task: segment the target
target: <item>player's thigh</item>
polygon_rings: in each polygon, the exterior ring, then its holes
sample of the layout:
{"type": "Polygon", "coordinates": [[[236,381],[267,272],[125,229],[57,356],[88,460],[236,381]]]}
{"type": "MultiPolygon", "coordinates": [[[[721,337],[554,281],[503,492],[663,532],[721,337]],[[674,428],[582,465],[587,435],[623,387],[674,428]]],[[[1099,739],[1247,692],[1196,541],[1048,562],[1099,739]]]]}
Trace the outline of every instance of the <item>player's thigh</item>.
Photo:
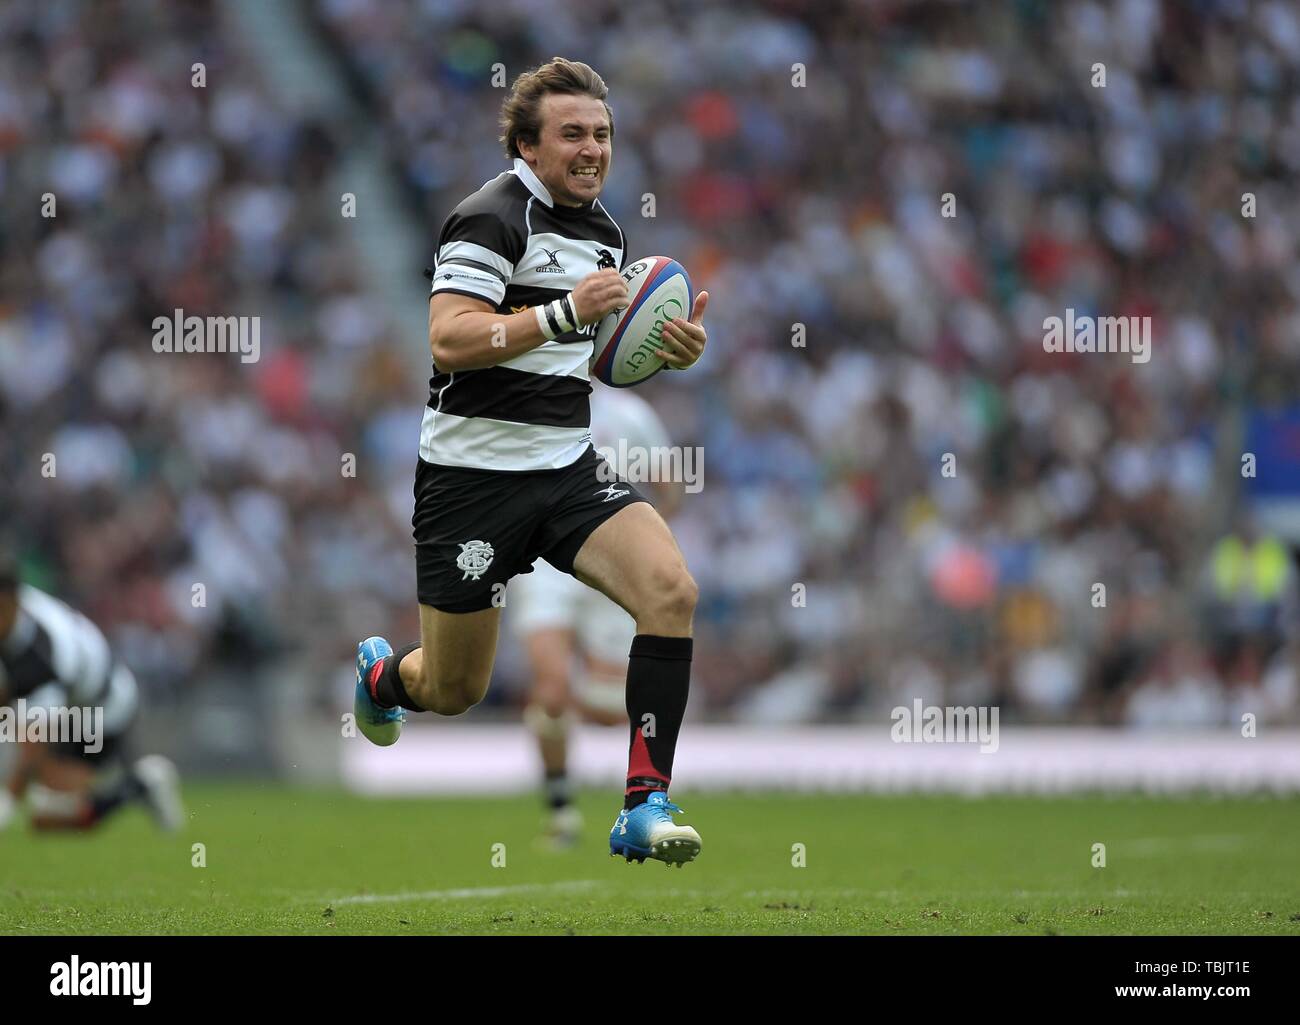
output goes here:
{"type": "Polygon", "coordinates": [[[620,605],[635,618],[665,603],[695,603],[695,588],[683,556],[665,521],[650,503],[639,502],[624,507],[597,527],[588,537],[574,559],[574,575],[583,582],[596,588],[620,605]]]}
{"type": "Polygon", "coordinates": [[[485,694],[490,681],[498,640],[501,608],[495,607],[464,613],[445,612],[421,603],[420,609],[422,671],[425,678],[443,695],[460,694],[475,704],[485,694]]]}

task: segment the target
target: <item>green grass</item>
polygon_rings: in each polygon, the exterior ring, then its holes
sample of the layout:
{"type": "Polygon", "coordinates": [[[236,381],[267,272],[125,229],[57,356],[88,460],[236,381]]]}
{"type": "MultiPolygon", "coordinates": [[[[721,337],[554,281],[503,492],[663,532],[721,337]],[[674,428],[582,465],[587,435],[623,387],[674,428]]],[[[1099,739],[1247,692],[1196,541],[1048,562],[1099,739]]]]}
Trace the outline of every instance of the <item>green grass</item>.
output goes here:
{"type": "Polygon", "coordinates": [[[616,810],[609,794],[583,796],[588,832],[579,850],[546,853],[533,842],[542,818],[537,799],[369,799],[334,791],[290,790],[270,785],[191,785],[186,794],[191,818],[180,836],[160,837],[140,810],[127,810],[93,835],[36,835],[17,823],[0,836],[0,933],[109,934],[274,933],[627,934],[972,934],[1300,934],[1300,799],[994,798],[674,794],[705,839],[701,860],[677,870],[652,861],[631,865],[607,855],[606,836],[616,810]],[[1106,868],[1091,868],[1092,844],[1106,843],[1106,868]],[[206,868],[191,867],[193,843],[206,845],[206,868]],[[493,844],[505,844],[506,867],[492,867],[493,844]],[[792,844],[806,849],[806,868],[792,867],[792,844]],[[361,895],[406,897],[362,903],[361,895]]]}

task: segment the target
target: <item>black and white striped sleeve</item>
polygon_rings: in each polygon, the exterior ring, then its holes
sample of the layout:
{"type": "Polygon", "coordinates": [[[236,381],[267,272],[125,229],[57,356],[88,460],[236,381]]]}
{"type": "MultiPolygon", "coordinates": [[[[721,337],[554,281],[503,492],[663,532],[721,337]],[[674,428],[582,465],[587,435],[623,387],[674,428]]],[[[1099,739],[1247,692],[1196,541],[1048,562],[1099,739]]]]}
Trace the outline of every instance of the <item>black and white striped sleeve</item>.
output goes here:
{"type": "Polygon", "coordinates": [[[507,285],[515,271],[515,263],[522,254],[517,230],[513,229],[494,211],[463,211],[458,208],[448,219],[440,236],[432,285],[432,293],[451,292],[478,298],[496,307],[503,301],[507,285]]]}
{"type": "Polygon", "coordinates": [[[52,639],[48,630],[20,609],[10,635],[0,642],[0,689],[7,691],[10,697],[25,697],[43,685],[59,678],[55,668],[52,639]]]}

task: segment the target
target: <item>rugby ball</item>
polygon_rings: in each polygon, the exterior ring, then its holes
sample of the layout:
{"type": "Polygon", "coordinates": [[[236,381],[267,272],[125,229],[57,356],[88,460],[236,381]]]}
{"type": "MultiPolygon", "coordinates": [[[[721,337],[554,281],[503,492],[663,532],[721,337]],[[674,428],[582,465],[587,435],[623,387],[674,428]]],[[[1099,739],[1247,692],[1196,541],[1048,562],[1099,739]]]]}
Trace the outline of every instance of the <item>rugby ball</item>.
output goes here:
{"type": "Polygon", "coordinates": [[[590,368],[593,375],[605,384],[615,387],[629,387],[642,384],[664,368],[665,362],[654,353],[659,347],[664,324],[677,316],[689,320],[695,294],[688,273],[681,264],[669,257],[653,256],[634,261],[623,270],[622,277],[627,281],[630,300],[628,307],[604,317],[597,329],[590,368]]]}

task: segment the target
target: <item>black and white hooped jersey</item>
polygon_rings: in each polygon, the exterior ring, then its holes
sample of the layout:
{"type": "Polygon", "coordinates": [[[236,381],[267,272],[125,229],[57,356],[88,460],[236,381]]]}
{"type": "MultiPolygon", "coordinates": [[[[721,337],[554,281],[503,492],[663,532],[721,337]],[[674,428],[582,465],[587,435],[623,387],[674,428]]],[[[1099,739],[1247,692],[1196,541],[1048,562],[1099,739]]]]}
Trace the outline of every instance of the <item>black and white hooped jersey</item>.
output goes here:
{"type": "Polygon", "coordinates": [[[34,587],[22,584],[17,590],[18,614],[8,636],[0,638],[0,689],[11,698],[25,698],[33,704],[105,708],[105,723],[114,726],[133,716],[137,698],[135,684],[129,670],[115,660],[104,634],[88,618],[58,599],[34,587]]]}
{"type": "MultiPolygon", "coordinates": [[[[517,313],[564,296],[586,276],[604,268],[622,269],[627,257],[623,232],[598,199],[579,208],[557,205],[526,162],[516,158],[513,170],[502,173],[463,201],[445,221],[438,243],[431,293],[453,292],[491,303],[499,314],[517,313]]],[[[590,444],[588,363],[592,355],[595,324],[561,335],[520,356],[488,368],[450,372],[435,370],[421,430],[420,459],[432,464],[510,471],[562,468],[574,462],[590,444]]]]}

